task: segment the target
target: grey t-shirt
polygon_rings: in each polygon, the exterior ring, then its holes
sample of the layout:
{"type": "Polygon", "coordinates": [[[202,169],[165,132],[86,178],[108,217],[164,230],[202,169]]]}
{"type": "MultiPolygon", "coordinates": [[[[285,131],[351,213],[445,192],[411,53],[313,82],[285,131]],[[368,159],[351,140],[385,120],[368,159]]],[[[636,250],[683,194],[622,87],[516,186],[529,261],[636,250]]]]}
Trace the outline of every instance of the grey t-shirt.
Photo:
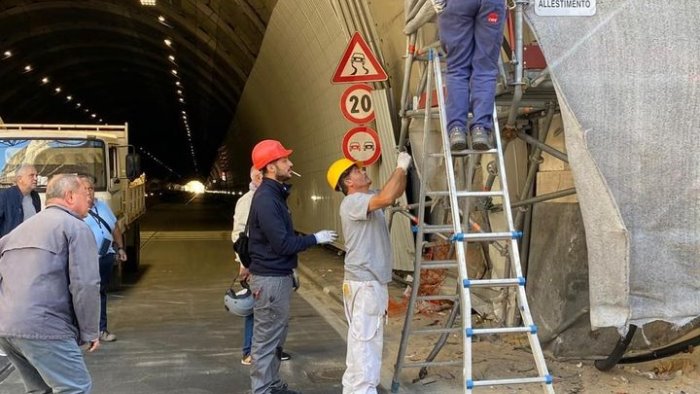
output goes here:
{"type": "Polygon", "coordinates": [[[22,199],[22,205],[24,217],[23,216],[23,221],[25,221],[36,214],[37,213],[32,200],[31,195],[24,195],[22,199]]]}
{"type": "Polygon", "coordinates": [[[377,281],[384,284],[391,282],[392,254],[390,240],[383,210],[376,210],[368,213],[368,206],[373,194],[365,193],[354,193],[344,198],[340,206],[340,212],[346,249],[345,264],[345,279],[355,281],[377,281]]]}

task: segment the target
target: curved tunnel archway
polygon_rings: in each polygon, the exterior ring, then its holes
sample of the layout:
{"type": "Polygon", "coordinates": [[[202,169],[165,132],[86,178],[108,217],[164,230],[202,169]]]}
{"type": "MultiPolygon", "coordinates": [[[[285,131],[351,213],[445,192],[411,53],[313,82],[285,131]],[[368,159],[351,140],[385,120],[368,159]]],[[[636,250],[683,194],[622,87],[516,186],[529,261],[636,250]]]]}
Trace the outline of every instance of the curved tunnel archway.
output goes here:
{"type": "MultiPolygon", "coordinates": [[[[130,124],[132,143],[142,146],[180,174],[204,178],[215,160],[258,52],[268,20],[276,1],[251,0],[202,2],[182,0],[158,2],[158,7],[144,7],[137,1],[100,0],[82,1],[40,1],[5,1],[0,7],[0,100],[0,116],[6,123],[90,123],[102,118],[106,122],[130,124]],[[193,138],[186,138],[182,117],[186,112],[193,138]],[[195,169],[189,156],[193,147],[200,165],[195,169]],[[32,65],[32,72],[24,72],[25,65],[32,65]],[[40,82],[45,75],[50,79],[48,83],[40,82]],[[170,47],[163,42],[167,39],[171,41],[170,47]],[[172,75],[171,69],[177,70],[177,76],[172,75]],[[54,91],[60,85],[61,93],[54,91]],[[93,120],[92,113],[100,115],[93,120]],[[81,108],[75,107],[79,99],[81,108]]],[[[145,159],[144,164],[151,177],[168,176],[162,167],[145,159]]]]}

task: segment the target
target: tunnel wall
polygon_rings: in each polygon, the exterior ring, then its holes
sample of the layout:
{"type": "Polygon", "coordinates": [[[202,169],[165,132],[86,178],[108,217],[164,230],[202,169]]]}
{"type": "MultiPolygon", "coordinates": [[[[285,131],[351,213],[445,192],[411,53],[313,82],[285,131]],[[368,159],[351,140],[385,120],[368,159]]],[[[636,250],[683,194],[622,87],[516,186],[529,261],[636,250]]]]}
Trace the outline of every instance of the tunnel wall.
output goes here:
{"type": "Polygon", "coordinates": [[[695,0],[670,2],[651,0],[644,1],[599,2],[596,15],[591,17],[538,17],[528,8],[527,15],[547,59],[559,98],[565,128],[567,148],[585,224],[588,251],[591,321],[593,327],[624,327],[628,324],[641,325],[658,319],[681,325],[700,315],[700,292],[698,260],[700,253],[700,165],[697,113],[700,102],[700,53],[691,49],[697,47],[699,9],[695,0]]]}
{"type": "MultiPolygon", "coordinates": [[[[341,95],[349,85],[335,85],[331,83],[332,76],[350,38],[344,28],[345,24],[330,1],[302,2],[291,0],[279,0],[270,19],[259,55],[244,90],[233,122],[228,133],[226,144],[232,159],[231,167],[239,184],[245,183],[251,163],[250,153],[254,144],[263,139],[277,139],[294,152],[291,157],[295,170],[303,176],[292,179],[293,189],[288,201],[296,230],[309,233],[325,228],[342,230],[338,210],[342,194],[332,191],[326,182],[326,170],[332,162],[342,157],[341,142],[346,131],[355,126],[342,116],[339,105],[341,95]]],[[[381,187],[396,166],[393,149],[395,145],[391,119],[385,119],[388,125],[382,136],[384,159],[369,168],[369,174],[377,188],[381,187]]],[[[392,230],[392,242],[394,250],[394,269],[413,270],[413,241],[409,226],[402,226],[401,235],[392,230]]]]}

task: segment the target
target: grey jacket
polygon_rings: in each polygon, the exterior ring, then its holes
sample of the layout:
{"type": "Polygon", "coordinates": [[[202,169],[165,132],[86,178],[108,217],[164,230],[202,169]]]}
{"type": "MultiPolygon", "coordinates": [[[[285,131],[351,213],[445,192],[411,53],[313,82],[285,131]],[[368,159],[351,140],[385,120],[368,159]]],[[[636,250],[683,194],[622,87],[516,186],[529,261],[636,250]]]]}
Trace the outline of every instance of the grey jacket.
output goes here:
{"type": "Polygon", "coordinates": [[[11,233],[0,239],[0,336],[45,340],[75,338],[80,343],[92,341],[98,338],[98,327],[100,306],[99,287],[100,278],[97,252],[94,236],[86,224],[66,209],[56,206],[50,206],[21,224],[11,233]]]}

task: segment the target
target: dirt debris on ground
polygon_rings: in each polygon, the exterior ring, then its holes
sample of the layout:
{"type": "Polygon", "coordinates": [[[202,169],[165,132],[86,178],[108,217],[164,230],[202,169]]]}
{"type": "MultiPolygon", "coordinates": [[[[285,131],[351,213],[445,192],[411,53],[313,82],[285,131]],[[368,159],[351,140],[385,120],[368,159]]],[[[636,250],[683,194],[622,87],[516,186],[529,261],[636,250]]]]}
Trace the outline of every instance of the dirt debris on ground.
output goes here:
{"type": "MultiPolygon", "coordinates": [[[[700,352],[692,352],[646,363],[618,365],[608,372],[597,371],[592,360],[557,360],[547,356],[547,366],[554,379],[554,387],[557,393],[576,394],[700,394],[700,352]]],[[[536,376],[536,369],[525,334],[512,336],[485,337],[473,344],[473,366],[475,379],[528,375],[536,376]]],[[[342,256],[319,248],[303,254],[300,262],[306,276],[337,303],[342,303],[341,287],[343,278],[342,256]]],[[[418,379],[419,368],[405,369],[401,375],[401,386],[406,392],[427,393],[462,393],[461,367],[430,367],[424,379],[418,379]]],[[[406,286],[394,282],[389,285],[390,299],[390,311],[385,332],[384,369],[393,370],[404,324],[407,292],[406,286]]],[[[438,339],[438,335],[413,335],[406,356],[411,361],[420,361],[425,359],[438,339]]],[[[414,316],[414,327],[441,324],[449,313],[449,306],[442,305],[437,308],[428,308],[414,316]]],[[[451,334],[436,360],[460,359],[463,353],[460,335],[451,334]]],[[[486,388],[478,392],[493,393],[543,393],[538,385],[515,385],[486,388]]],[[[492,323],[489,319],[484,324],[492,323]]]]}

